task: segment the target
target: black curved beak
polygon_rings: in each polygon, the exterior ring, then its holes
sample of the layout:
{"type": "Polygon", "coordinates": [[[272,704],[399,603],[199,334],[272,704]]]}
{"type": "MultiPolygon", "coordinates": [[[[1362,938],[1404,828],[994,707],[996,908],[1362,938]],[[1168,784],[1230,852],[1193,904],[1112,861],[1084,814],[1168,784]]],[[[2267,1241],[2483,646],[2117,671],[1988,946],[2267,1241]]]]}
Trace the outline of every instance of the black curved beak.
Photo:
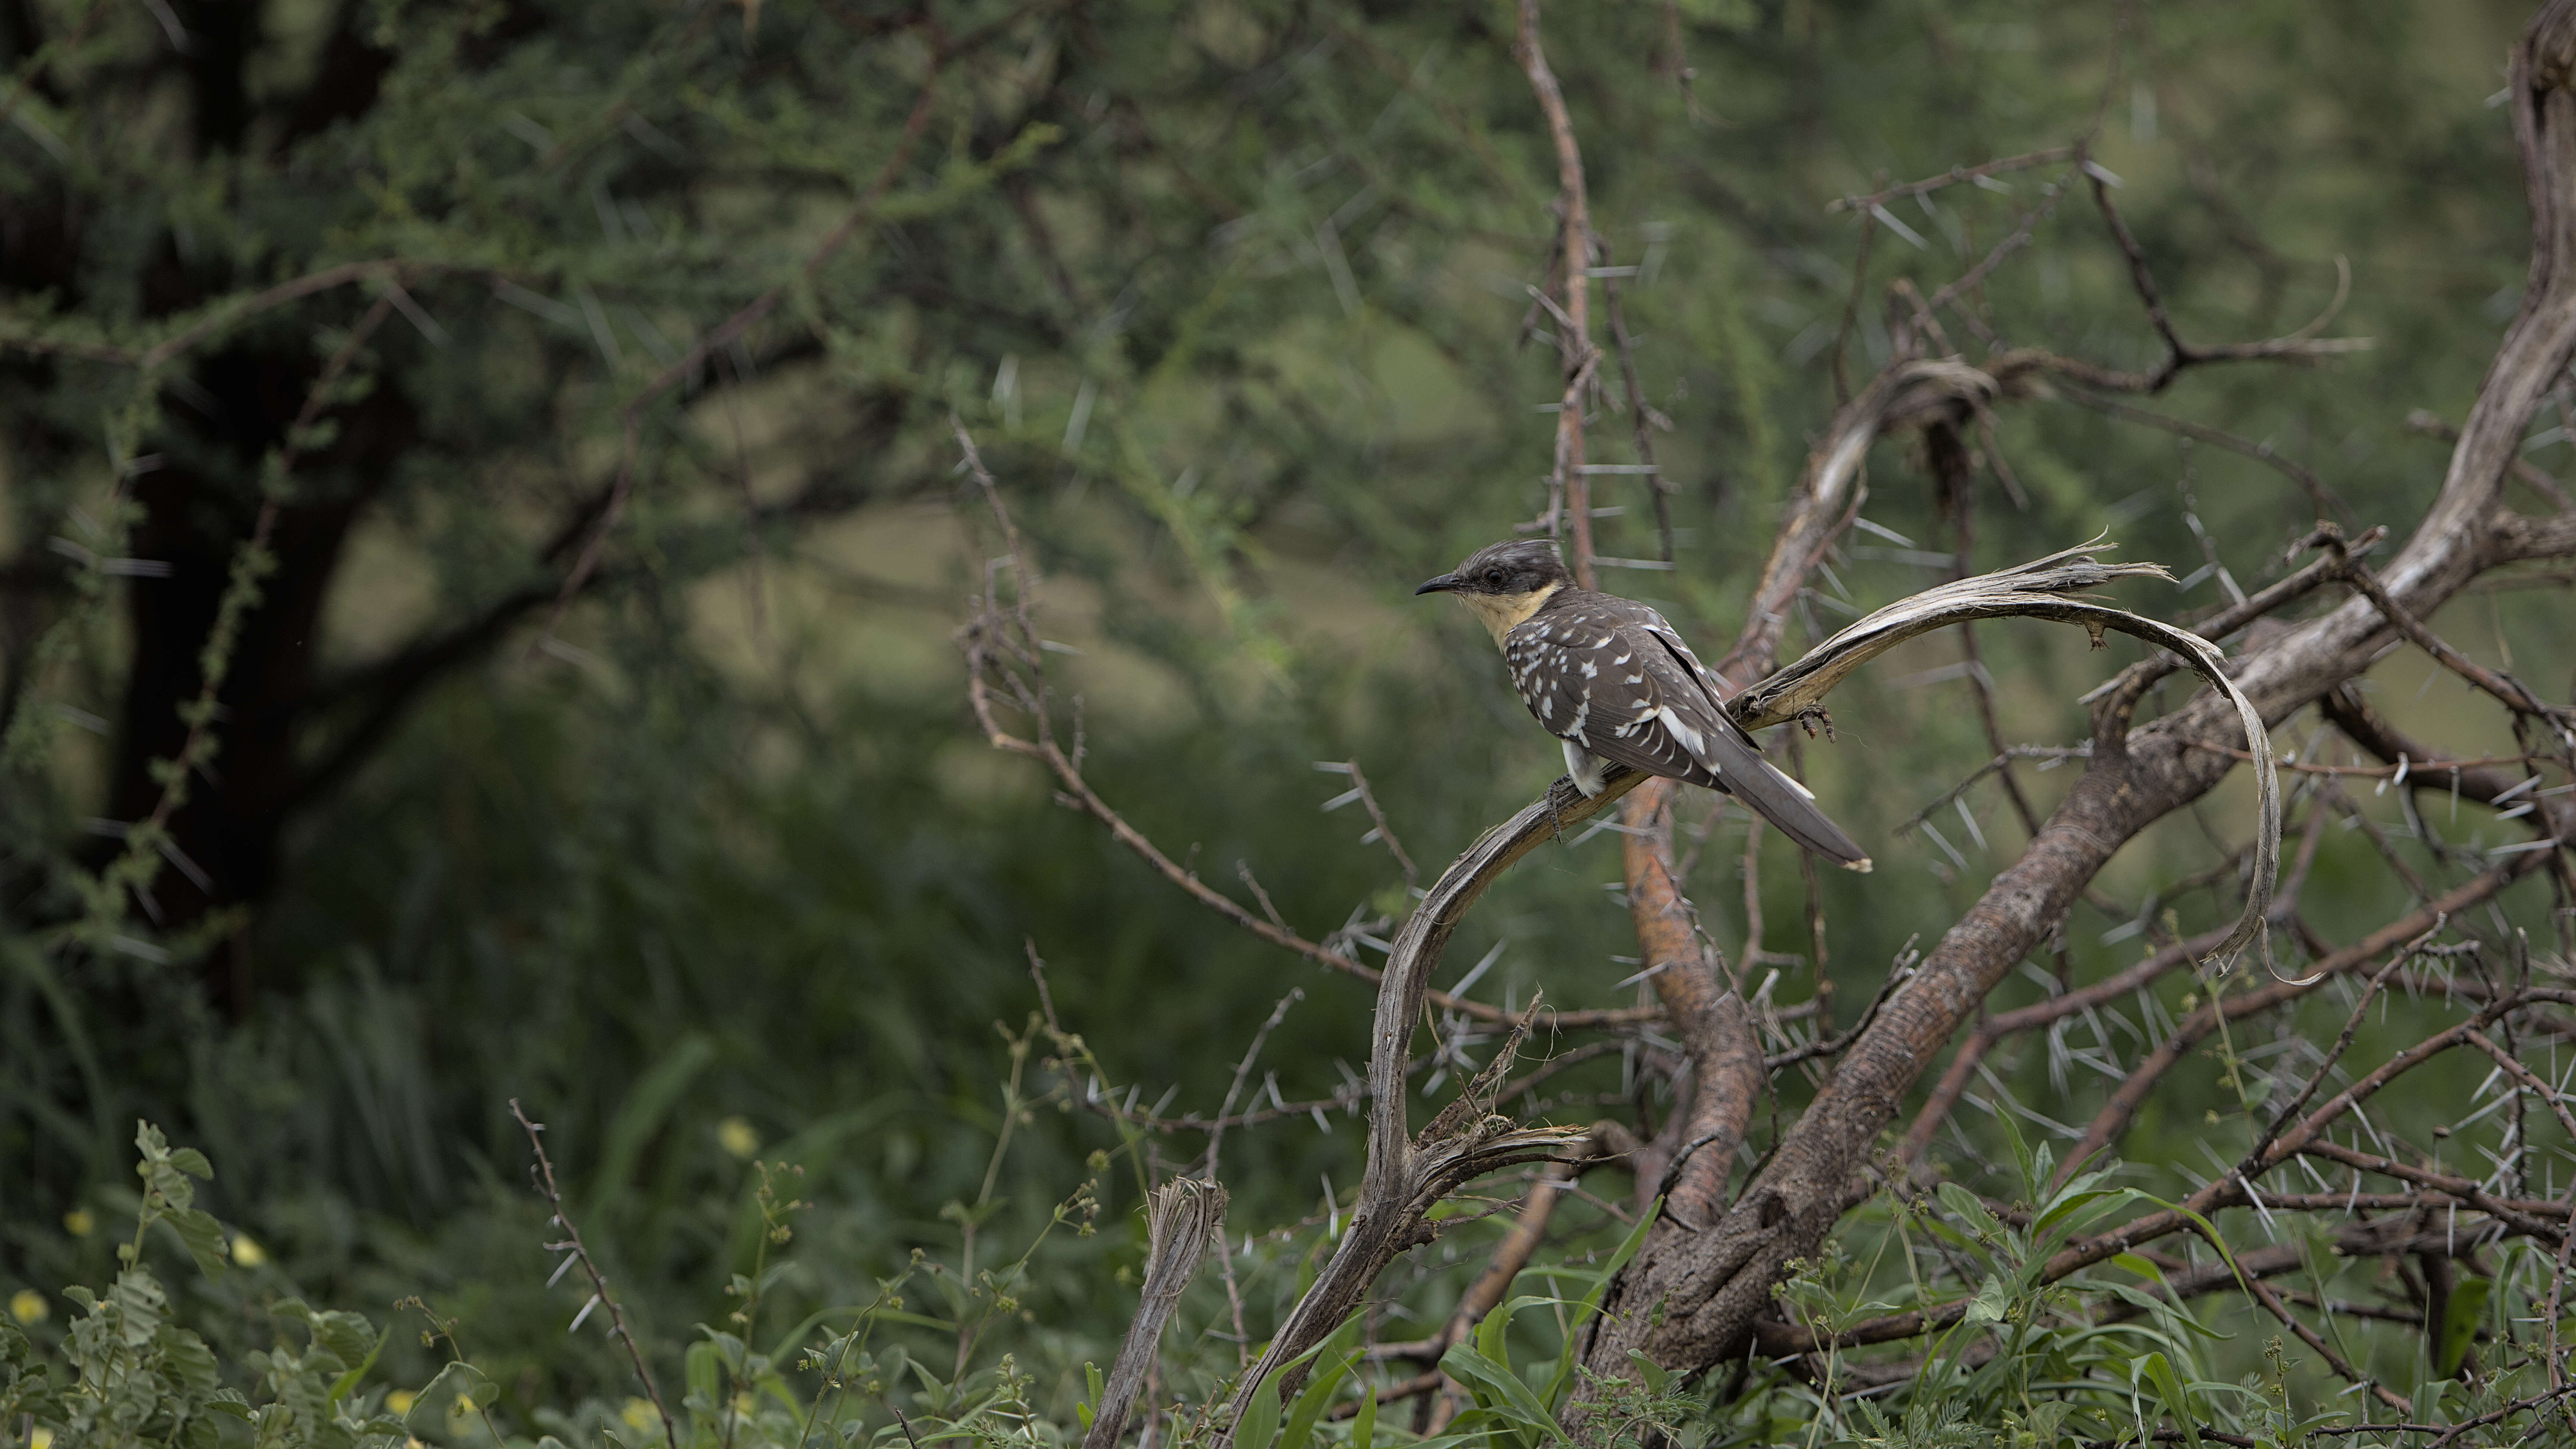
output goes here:
{"type": "Polygon", "coordinates": [[[1458,590],[1466,581],[1454,573],[1434,577],[1419,586],[1415,591],[1416,595],[1458,590]]]}

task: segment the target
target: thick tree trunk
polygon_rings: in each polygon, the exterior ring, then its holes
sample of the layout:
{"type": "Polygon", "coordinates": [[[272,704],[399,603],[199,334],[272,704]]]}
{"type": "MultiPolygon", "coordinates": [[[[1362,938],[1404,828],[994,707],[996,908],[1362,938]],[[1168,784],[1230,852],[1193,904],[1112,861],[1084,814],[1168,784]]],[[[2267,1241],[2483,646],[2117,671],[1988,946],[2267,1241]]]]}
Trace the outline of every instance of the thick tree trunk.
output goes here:
{"type": "MultiPolygon", "coordinates": [[[[298,468],[299,500],[281,509],[270,539],[278,567],[262,581],[259,606],[247,611],[221,691],[220,754],[168,821],[174,846],[142,908],[164,930],[183,930],[223,906],[259,901],[275,881],[280,836],[304,780],[298,752],[314,677],[322,614],[355,516],[382,488],[418,434],[412,410],[398,392],[383,387],[328,417],[338,430],[330,446],[306,457],[298,468]]],[[[126,823],[151,817],[164,794],[155,763],[178,756],[188,733],[180,710],[203,689],[200,657],[238,551],[250,533],[258,503],[245,486],[175,465],[142,475],[133,493],[144,512],[127,545],[134,557],[168,566],[169,576],[139,579],[124,592],[133,645],[114,749],[107,818],[126,823]]],[[[217,400],[220,435],[205,440],[240,477],[256,477],[265,454],[281,443],[312,382],[313,361],[236,353],[200,369],[217,400]]],[[[247,1004],[246,957],[220,951],[205,958],[209,982],[232,1010],[247,1004]]]]}

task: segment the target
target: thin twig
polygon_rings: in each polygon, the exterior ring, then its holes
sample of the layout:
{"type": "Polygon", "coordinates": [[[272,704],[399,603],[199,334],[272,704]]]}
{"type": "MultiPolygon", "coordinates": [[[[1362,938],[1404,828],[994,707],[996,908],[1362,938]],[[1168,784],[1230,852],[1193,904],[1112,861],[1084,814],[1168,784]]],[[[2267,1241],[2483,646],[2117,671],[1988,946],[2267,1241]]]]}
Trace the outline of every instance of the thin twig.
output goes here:
{"type": "Polygon", "coordinates": [[[1671,428],[1670,420],[1646,402],[1636,364],[1634,343],[1627,328],[1617,278],[1603,279],[1606,309],[1621,369],[1623,388],[1631,416],[1633,444],[1654,506],[1661,561],[1672,564],[1676,553],[1670,501],[1677,487],[1662,473],[1652,440],[1655,428],[1671,428]]]}
{"type": "Polygon", "coordinates": [[[1252,1065],[1268,1035],[1281,1023],[1291,1006],[1303,999],[1304,990],[1294,988],[1280,998],[1270,1015],[1256,1031],[1245,1053],[1239,1061],[1212,1128],[1205,1160],[1200,1176],[1211,1182],[1218,1180],[1221,1149],[1228,1119],[1240,1094],[1252,1065]]]}
{"type": "MultiPolygon", "coordinates": [[[[189,730],[175,756],[154,766],[162,787],[148,818],[126,830],[127,848],[102,876],[125,884],[149,906],[149,889],[165,846],[176,850],[167,833],[168,822],[190,797],[193,779],[210,767],[218,745],[212,729],[220,715],[219,698],[234,657],[241,621],[263,600],[259,582],[277,567],[268,546],[281,510],[281,490],[301,460],[305,444],[342,376],[393,309],[390,291],[377,299],[320,371],[286,433],[271,487],[266,490],[249,538],[239,547],[200,658],[202,676],[197,697],[179,711],[189,730]]],[[[323,289],[318,284],[294,295],[323,289]]]]}
{"type": "Polygon", "coordinates": [[[2445,667],[2516,712],[2541,717],[2572,744],[2576,746],[2576,710],[2547,703],[2511,675],[2491,671],[2464,656],[2432,632],[2394,597],[2368,568],[2356,561],[2345,575],[2351,584],[2370,600],[2388,622],[2445,667]]]}
{"type": "Polygon", "coordinates": [[[2330,511],[2348,523],[2354,518],[2349,505],[2311,469],[2277,452],[2268,441],[2255,442],[2201,423],[2162,414],[2095,395],[2079,387],[2069,387],[2063,394],[2067,399],[2115,419],[2137,423],[2216,446],[2262,462],[2292,479],[2308,496],[2322,517],[2330,511]]]}
{"type": "Polygon", "coordinates": [[[1865,195],[1847,195],[1827,205],[1827,212],[1862,211],[1899,199],[1927,194],[1945,188],[2020,170],[2071,160],[2079,154],[2079,147],[2068,144],[1966,166],[1955,166],[1940,175],[1885,188],[1865,195]]]}
{"type": "Polygon", "coordinates": [[[2213,361],[2272,359],[2310,359],[2371,348],[2370,338],[2324,339],[2318,335],[2337,317],[2349,293],[2349,265],[2338,259],[2339,283],[2336,295],[2319,315],[2292,333],[2266,340],[2199,347],[2184,341],[2171,321],[2152,271],[2142,249],[2112,200],[2102,169],[2088,162],[2085,169],[2098,207],[2113,238],[2128,262],[2133,285],[2152,325],[2167,347],[2167,357],[2158,369],[2127,390],[2158,393],[2187,367],[2213,361]]]}
{"type": "Polygon", "coordinates": [[[619,1305],[565,1207],[550,1158],[542,1142],[543,1125],[530,1120],[515,1097],[509,1103],[513,1115],[527,1135],[536,1161],[530,1176],[549,1205],[552,1221],[564,1230],[565,1240],[547,1245],[549,1251],[570,1251],[594,1287],[591,1304],[607,1308],[612,1332],[627,1351],[635,1375],[661,1420],[669,1449],[678,1449],[675,1425],[619,1305]]]}
{"type": "Polygon", "coordinates": [[[1559,250],[1559,295],[1563,318],[1558,337],[1564,381],[1557,419],[1551,496],[1563,498],[1570,557],[1567,562],[1580,588],[1595,587],[1589,478],[1585,471],[1584,411],[1599,357],[1589,333],[1589,270],[1596,258],[1583,161],[1563,94],[1540,45],[1538,0],[1519,0],[1517,30],[1513,48],[1547,122],[1558,166],[1562,238],[1559,250]]]}
{"type": "Polygon", "coordinates": [[[1399,864],[1408,886],[1418,885],[1418,872],[1414,862],[1395,834],[1356,759],[1342,762],[1318,762],[1317,769],[1344,775],[1352,781],[1352,790],[1322,807],[1328,812],[1354,800],[1362,804],[1373,823],[1373,830],[1363,838],[1363,843],[1374,841],[1384,844],[1399,864]]]}

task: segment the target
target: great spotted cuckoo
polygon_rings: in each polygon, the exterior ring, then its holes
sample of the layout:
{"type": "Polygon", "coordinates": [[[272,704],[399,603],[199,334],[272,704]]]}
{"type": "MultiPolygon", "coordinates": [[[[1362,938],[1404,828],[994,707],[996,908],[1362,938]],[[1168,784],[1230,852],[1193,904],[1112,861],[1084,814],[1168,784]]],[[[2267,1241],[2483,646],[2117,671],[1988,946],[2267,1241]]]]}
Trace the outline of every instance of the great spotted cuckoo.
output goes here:
{"type": "Polygon", "coordinates": [[[1611,762],[1733,794],[1799,845],[1859,872],[1872,864],[1854,841],[1819,809],[1809,791],[1763,759],[1757,745],[1723,708],[1723,687],[1657,611],[1641,603],[1577,587],[1550,543],[1526,539],[1493,544],[1470,555],[1454,572],[1427,580],[1416,593],[1452,592],[1477,616],[1502,650],[1516,691],[1539,722],[1562,741],[1570,778],[1586,797],[1600,794],[1611,762]]]}

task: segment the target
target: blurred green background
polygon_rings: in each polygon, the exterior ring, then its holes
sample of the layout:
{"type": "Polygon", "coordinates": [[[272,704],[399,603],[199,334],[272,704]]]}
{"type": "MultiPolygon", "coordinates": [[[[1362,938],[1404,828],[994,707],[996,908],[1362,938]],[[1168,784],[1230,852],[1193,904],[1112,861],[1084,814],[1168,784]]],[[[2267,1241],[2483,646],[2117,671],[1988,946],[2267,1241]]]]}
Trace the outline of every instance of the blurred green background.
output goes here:
{"type": "MultiPolygon", "coordinates": [[[[1063,1019],[1142,1100],[1209,1114],[1277,999],[1303,989],[1250,1076],[1290,1100],[1327,1096],[1364,1057],[1369,989],[1254,942],[1189,902],[974,731],[954,640],[999,546],[948,430],[972,428],[1039,560],[1059,722],[1080,718],[1092,783],[1170,854],[1238,896],[1241,862],[1309,937],[1404,909],[1403,877],[1315,762],[1355,760],[1427,873],[1561,769],[1467,617],[1410,586],[1544,507],[1558,361],[1522,328],[1551,243],[1555,166],[1500,5],[802,0],[637,4],[5,0],[0,141],[0,628],[11,736],[0,806],[0,1288],[103,1278],[141,1115],[215,1158],[210,1204],[266,1261],[211,1293],[233,1313],[285,1288],[369,1310],[423,1293],[524,1404],[622,1384],[613,1346],[562,1332],[581,1295],[553,1289],[511,1098],[539,1119],[614,1280],[655,1335],[714,1320],[755,1236],[749,1158],[803,1163],[796,1308],[860,1299],[984,1184],[1039,953],[1063,1019]],[[279,490],[279,561],[224,685],[216,764],[177,813],[151,906],[82,889],[157,798],[208,621],[266,485],[279,490]],[[281,280],[386,257],[408,270],[291,476],[272,476],[296,409],[383,287],[348,285],[226,323],[150,379],[120,360],[281,280]],[[622,404],[730,314],[775,287],[778,311],[641,413],[635,485],[588,585],[549,631],[553,601],[618,472],[622,404]],[[847,247],[805,264],[886,171],[847,247]]],[[[2527,6],[2503,3],[1927,4],[1909,0],[1602,0],[1549,6],[1546,37],[1583,149],[1673,497],[1677,568],[1608,573],[1714,647],[1730,635],[1809,436],[1886,352],[1885,285],[1937,290],[2068,176],[2061,163],[1889,204],[1845,326],[1862,228],[1835,198],[2085,134],[2192,340],[2284,333],[2352,287],[2333,332],[2377,344],[2324,366],[2199,368],[2150,404],[2305,461],[2369,524],[2411,529],[2448,455],[2408,414],[2462,415],[2523,280],[2528,238],[2500,68],[2527,6]]],[[[2316,512],[2287,478],[2252,460],[2040,398],[2002,406],[1995,440],[2028,506],[1979,473],[1972,562],[1991,569],[2111,531],[2120,557],[2166,562],[2190,587],[2123,585],[2119,603],[2178,618],[2274,576],[2316,512]]],[[[1937,939],[2023,837],[1991,782],[1921,833],[1895,829],[1990,754],[1948,635],[1883,660],[1835,697],[1839,741],[1802,747],[1809,776],[1879,869],[1822,883],[1846,1014],[1909,939],[1937,939]]],[[[1632,1002],[1615,835],[1534,855],[1488,900],[1453,953],[1453,974],[1504,943],[1480,999],[1632,1002]]],[[[2161,355],[2080,181],[1983,289],[2001,336],[2131,368],[2161,355]]],[[[1954,539],[1920,457],[1893,443],[1871,455],[1869,521],[1792,624],[1789,654],[1863,610],[1944,578],[1954,539]]],[[[1237,1238],[1318,1218],[1360,1170],[1362,1124],[1342,1116],[1242,1130],[1225,1147],[1237,1238]]],[[[1134,1173],[1105,1176],[1107,1234],[1050,1246],[1022,1303],[1064,1364],[1105,1357],[1129,1310],[1134,1173]]],[[[1980,634],[2009,740],[2081,740],[2079,695],[2136,654],[2009,624],[1980,634]]],[[[2572,662],[2563,589],[2465,594],[2437,623],[2469,653],[2563,694],[2572,662]]],[[[1097,1115],[1047,1109],[1000,1161],[998,1222],[1020,1241],[1117,1136],[1097,1115]]],[[[2129,907],[2248,838],[2242,778],[2124,853],[2100,884],[2129,907]]],[[[2379,666],[2376,701],[2410,729],[2468,756],[2511,746],[2500,715],[2409,652],[2379,666]]],[[[2332,831],[2307,894],[2311,922],[2348,941],[2401,905],[2366,840],[2332,831]]],[[[2235,1099],[2195,1060],[2129,1134],[2131,1159],[2201,1172],[2202,1115],[2235,1099]]],[[[1799,871],[1775,836],[1759,857],[1776,1001],[1814,990],[1799,871]]],[[[2034,1049],[1995,1067],[2045,1117],[2081,1124],[2110,1080],[2034,1049]]],[[[1725,816],[1692,879],[1711,934],[1742,956],[1741,815],[1725,816]]],[[[2083,977],[2136,960],[2126,917],[2080,908],[2065,935],[2083,977]]],[[[1604,476],[1603,552],[1656,556],[1645,489],[1604,476]]],[[[1567,1120],[1612,1110],[1632,1081],[1617,1052],[1554,1080],[1567,1120]]],[[[1631,461],[1631,417],[1612,408],[1591,429],[1596,461],[1631,461]]],[[[2171,902],[2186,930],[2233,915],[2232,886],[2171,902]]],[[[2519,838],[2473,808],[2436,827],[2468,846],[2519,838]]],[[[1257,1285],[1256,1318],[1294,1291],[1293,1262],[1257,1285]]],[[[2021,772],[2042,812],[2074,774],[2021,772]]],[[[2565,463],[2556,416],[2529,456],[2565,463]]],[[[2408,844],[2439,883],[2467,868],[2408,844]]]]}

